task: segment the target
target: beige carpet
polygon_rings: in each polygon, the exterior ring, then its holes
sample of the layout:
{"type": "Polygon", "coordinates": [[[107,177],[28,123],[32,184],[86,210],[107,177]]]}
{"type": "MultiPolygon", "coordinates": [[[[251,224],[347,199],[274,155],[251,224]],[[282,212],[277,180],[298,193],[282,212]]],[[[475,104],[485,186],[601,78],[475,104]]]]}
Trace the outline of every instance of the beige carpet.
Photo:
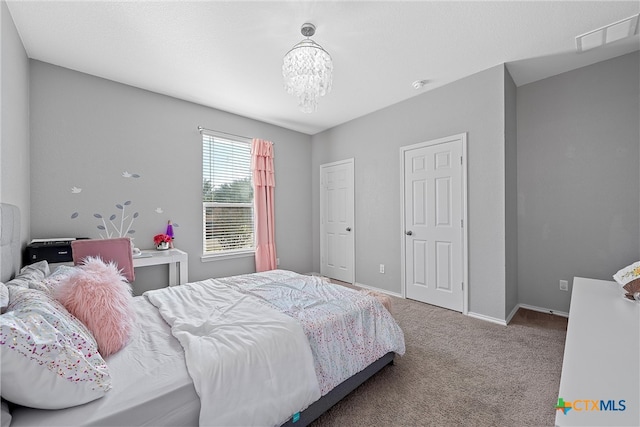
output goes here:
{"type": "Polygon", "coordinates": [[[313,423],[313,427],[340,426],[553,426],[555,417],[555,405],[557,401],[567,323],[566,318],[520,309],[509,325],[503,326],[472,318],[458,313],[414,301],[392,298],[394,316],[404,331],[407,350],[403,357],[396,357],[395,365],[386,367],[313,423]]]}

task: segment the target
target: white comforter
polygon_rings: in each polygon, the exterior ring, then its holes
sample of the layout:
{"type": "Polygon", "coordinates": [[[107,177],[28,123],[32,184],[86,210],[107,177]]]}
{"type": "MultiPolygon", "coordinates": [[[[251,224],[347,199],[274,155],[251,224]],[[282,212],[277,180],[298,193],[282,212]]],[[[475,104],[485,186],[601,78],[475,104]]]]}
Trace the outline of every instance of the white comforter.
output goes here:
{"type": "Polygon", "coordinates": [[[211,280],[144,293],[150,302],[157,307],[184,349],[187,367],[201,401],[200,426],[222,425],[280,425],[321,396],[309,343],[302,328],[296,320],[261,303],[256,298],[211,280]]]}
{"type": "Polygon", "coordinates": [[[297,320],[302,326],[309,341],[314,359],[316,372],[322,396],[339,384],[389,352],[401,355],[405,353],[404,334],[391,315],[376,298],[342,286],[330,284],[327,279],[302,275],[284,270],[274,270],[267,272],[237,276],[213,280],[217,283],[223,283],[241,292],[254,296],[268,306],[297,320]]]}

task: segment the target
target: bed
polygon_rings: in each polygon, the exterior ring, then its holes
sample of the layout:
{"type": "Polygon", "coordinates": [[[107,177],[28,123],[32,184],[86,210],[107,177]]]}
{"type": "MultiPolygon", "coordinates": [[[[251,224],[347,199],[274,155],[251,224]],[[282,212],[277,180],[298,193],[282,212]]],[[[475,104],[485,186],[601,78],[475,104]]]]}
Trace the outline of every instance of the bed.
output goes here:
{"type": "MultiPolygon", "coordinates": [[[[126,347],[104,358],[104,365],[96,364],[100,376],[103,368],[109,371],[109,390],[85,403],[62,409],[39,409],[7,403],[3,400],[30,370],[23,370],[8,383],[2,370],[3,425],[22,426],[124,425],[128,426],[265,425],[307,425],[378,371],[393,362],[395,354],[403,355],[405,349],[402,331],[390,314],[374,296],[329,283],[326,279],[281,270],[212,279],[149,291],[130,300],[135,319],[126,347]]],[[[20,215],[13,207],[2,205],[2,240],[15,243],[2,246],[3,283],[16,273],[14,260],[17,255],[15,239],[7,234],[15,225],[4,224],[20,215]]],[[[11,349],[2,341],[3,361],[11,349]]],[[[41,295],[29,290],[29,295],[41,295]]]]}

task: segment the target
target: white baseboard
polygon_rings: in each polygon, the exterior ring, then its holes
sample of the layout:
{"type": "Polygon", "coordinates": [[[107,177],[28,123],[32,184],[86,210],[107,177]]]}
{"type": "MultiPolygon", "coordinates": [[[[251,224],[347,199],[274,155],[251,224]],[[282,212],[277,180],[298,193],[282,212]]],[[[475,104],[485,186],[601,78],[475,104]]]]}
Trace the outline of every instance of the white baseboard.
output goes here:
{"type": "Polygon", "coordinates": [[[390,291],[384,289],[373,287],[356,282],[354,285],[362,288],[382,293],[396,297],[401,298],[403,298],[401,294],[390,291]]]}
{"type": "Polygon", "coordinates": [[[506,324],[509,324],[512,319],[515,315],[519,309],[521,307],[518,305],[517,304],[508,316],[507,316],[506,320],[506,324]]]}
{"type": "Polygon", "coordinates": [[[507,322],[505,320],[492,317],[477,313],[471,312],[470,311],[466,314],[470,317],[476,318],[482,320],[494,323],[505,326],[507,326],[507,322]]]}
{"type": "MultiPolygon", "coordinates": [[[[517,304],[505,320],[469,311],[467,315],[471,317],[490,322],[505,326],[510,322],[520,308],[559,316],[567,318],[569,317],[569,313],[549,309],[525,304],[517,304]]],[[[366,289],[390,295],[399,298],[403,298],[402,294],[366,285],[361,283],[355,282],[353,285],[366,289]]],[[[320,273],[312,272],[306,274],[320,276],[320,273]]]]}
{"type": "Polygon", "coordinates": [[[533,306],[525,304],[518,304],[507,317],[506,320],[499,319],[481,314],[470,312],[468,312],[468,316],[495,323],[506,326],[512,319],[520,308],[526,309],[539,312],[544,313],[555,315],[568,318],[569,317],[569,313],[547,309],[545,308],[533,306]]]}
{"type": "Polygon", "coordinates": [[[559,316],[568,318],[569,317],[569,313],[549,309],[540,307],[533,306],[525,304],[519,304],[518,307],[519,308],[527,309],[544,313],[551,314],[559,316]]]}

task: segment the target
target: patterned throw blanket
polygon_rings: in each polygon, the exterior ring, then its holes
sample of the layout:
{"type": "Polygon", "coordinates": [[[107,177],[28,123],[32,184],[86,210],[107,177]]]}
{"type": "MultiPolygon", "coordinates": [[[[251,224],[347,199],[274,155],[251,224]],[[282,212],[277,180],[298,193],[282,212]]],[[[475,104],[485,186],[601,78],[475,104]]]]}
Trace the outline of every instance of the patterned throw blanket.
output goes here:
{"type": "Polygon", "coordinates": [[[275,270],[268,272],[213,280],[227,285],[243,293],[257,297],[264,304],[290,316],[300,322],[309,341],[315,364],[315,369],[322,395],[384,355],[392,351],[400,355],[405,353],[405,345],[403,332],[389,312],[375,297],[341,286],[332,284],[322,277],[307,276],[282,270],[275,270]]]}

